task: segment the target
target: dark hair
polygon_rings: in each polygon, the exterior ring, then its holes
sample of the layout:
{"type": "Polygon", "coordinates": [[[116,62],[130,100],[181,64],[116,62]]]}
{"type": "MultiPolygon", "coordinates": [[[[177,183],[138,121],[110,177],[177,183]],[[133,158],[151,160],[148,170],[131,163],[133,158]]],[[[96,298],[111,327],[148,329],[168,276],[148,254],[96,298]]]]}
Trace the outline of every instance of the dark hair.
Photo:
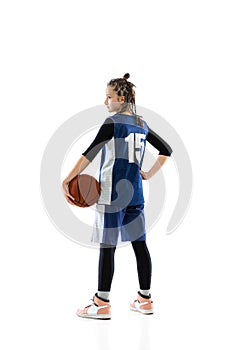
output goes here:
{"type": "Polygon", "coordinates": [[[127,73],[125,74],[124,74],[123,78],[111,79],[107,85],[112,86],[114,91],[116,92],[118,96],[123,96],[125,97],[125,101],[120,112],[124,112],[129,106],[131,108],[130,109],[137,119],[137,124],[141,126],[145,125],[144,124],[143,121],[140,116],[136,115],[135,93],[135,92],[133,88],[136,87],[133,83],[129,82],[128,79],[130,75],[131,74],[127,73]]]}

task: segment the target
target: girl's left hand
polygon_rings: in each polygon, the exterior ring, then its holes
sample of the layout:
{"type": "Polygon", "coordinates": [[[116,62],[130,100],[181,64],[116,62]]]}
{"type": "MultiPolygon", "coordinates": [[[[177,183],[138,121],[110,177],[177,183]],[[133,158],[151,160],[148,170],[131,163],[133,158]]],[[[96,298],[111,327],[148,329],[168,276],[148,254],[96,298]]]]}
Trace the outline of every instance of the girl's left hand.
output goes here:
{"type": "Polygon", "coordinates": [[[143,180],[148,180],[150,177],[148,172],[144,172],[143,170],[140,170],[140,174],[141,174],[143,180]]]}

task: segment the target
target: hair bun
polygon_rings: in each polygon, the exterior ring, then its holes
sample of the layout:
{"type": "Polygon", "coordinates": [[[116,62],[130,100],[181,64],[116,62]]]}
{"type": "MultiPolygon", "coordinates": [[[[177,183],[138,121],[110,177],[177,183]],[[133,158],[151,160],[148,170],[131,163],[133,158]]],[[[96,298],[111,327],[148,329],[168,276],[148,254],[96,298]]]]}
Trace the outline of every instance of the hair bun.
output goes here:
{"type": "Polygon", "coordinates": [[[130,77],[130,74],[129,73],[125,73],[123,79],[127,79],[126,80],[130,77]]]}

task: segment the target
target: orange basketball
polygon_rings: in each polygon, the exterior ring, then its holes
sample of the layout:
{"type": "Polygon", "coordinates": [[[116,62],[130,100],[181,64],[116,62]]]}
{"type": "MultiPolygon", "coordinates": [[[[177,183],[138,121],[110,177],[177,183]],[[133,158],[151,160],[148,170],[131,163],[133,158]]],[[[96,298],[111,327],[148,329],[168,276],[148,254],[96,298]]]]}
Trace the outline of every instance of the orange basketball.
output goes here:
{"type": "Polygon", "coordinates": [[[80,207],[87,207],[91,206],[97,202],[99,198],[100,194],[100,185],[98,181],[93,176],[86,174],[81,174],[72,179],[69,184],[69,191],[71,195],[75,198],[74,203],[76,205],[80,207]]]}

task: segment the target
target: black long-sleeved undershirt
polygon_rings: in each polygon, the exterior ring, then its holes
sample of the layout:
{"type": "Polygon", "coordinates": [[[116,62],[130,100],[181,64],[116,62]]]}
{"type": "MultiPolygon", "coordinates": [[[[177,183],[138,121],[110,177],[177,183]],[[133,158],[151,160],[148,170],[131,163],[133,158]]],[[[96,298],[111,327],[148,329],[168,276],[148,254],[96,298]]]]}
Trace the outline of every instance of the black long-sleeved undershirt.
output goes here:
{"type": "MultiPolygon", "coordinates": [[[[111,118],[107,118],[100,128],[94,140],[91,144],[86,150],[86,151],[82,153],[89,161],[92,161],[107,141],[111,140],[114,135],[114,123],[111,118]]],[[[146,140],[159,151],[159,155],[170,156],[172,152],[172,150],[170,146],[157,134],[151,129],[149,127],[148,132],[148,134],[146,140]]]]}

